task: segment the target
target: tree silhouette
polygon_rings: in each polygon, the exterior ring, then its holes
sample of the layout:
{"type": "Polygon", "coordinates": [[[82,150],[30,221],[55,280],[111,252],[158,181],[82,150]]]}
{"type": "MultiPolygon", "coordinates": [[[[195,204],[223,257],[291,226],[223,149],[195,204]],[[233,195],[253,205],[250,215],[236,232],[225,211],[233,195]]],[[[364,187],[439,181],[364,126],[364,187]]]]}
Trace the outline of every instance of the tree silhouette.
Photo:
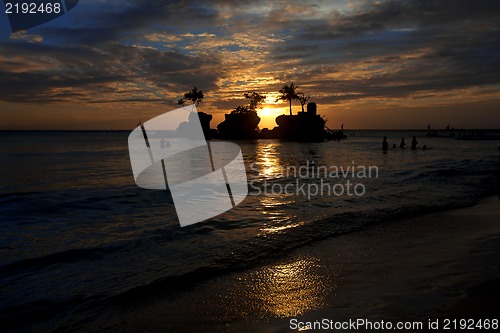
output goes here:
{"type": "Polygon", "coordinates": [[[285,85],[284,85],[282,89],[278,90],[281,95],[277,100],[287,100],[289,101],[290,115],[292,115],[292,101],[293,99],[297,99],[298,97],[296,90],[299,86],[295,86],[293,82],[289,85],[291,86],[285,85]]]}
{"type": "Polygon", "coordinates": [[[298,99],[300,103],[302,108],[302,112],[304,112],[304,106],[311,97],[312,96],[305,96],[305,94],[301,92],[297,93],[297,99],[298,99]]]}
{"type": "Polygon", "coordinates": [[[198,106],[204,98],[205,97],[202,91],[203,90],[198,90],[196,86],[190,91],[184,94],[184,98],[179,99],[178,104],[180,105],[184,105],[185,101],[186,100],[190,100],[194,105],[198,106]]]}
{"type": "Polygon", "coordinates": [[[232,112],[231,110],[231,114],[243,114],[248,113],[253,111],[255,110],[251,110],[248,106],[237,106],[232,112]]]}
{"type": "Polygon", "coordinates": [[[263,102],[266,98],[266,96],[264,95],[262,95],[254,91],[250,92],[250,91],[246,93],[245,92],[244,97],[249,100],[249,109],[255,111],[263,102]]]}

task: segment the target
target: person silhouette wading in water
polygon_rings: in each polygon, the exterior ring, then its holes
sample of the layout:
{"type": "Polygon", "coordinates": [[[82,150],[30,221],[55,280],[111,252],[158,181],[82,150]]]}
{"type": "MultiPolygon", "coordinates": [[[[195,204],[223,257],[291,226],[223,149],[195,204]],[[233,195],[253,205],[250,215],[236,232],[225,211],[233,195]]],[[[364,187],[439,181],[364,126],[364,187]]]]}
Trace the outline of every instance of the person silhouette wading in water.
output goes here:
{"type": "Polygon", "coordinates": [[[413,136],[411,147],[411,150],[416,150],[417,148],[418,141],[417,140],[415,136],[413,136]]]}

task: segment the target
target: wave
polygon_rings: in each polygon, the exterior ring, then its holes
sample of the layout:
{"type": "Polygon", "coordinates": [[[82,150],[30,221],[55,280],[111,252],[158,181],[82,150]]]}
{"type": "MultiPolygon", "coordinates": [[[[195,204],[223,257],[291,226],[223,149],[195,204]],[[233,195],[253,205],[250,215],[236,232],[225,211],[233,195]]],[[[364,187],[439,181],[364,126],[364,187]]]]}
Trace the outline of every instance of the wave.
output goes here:
{"type": "MultiPolygon", "coordinates": [[[[127,287],[109,288],[109,292],[99,292],[93,293],[91,288],[84,293],[80,293],[67,298],[39,299],[0,307],[0,317],[5,329],[17,328],[52,319],[56,314],[78,312],[83,316],[89,318],[101,308],[114,304],[124,305],[164,296],[189,288],[199,283],[215,278],[260,265],[281,257],[301,247],[330,238],[361,230],[367,226],[454,208],[464,207],[464,204],[471,205],[479,198],[472,200],[450,203],[445,206],[438,204],[431,206],[408,206],[390,210],[380,209],[339,214],[327,219],[308,221],[297,228],[293,228],[264,237],[257,236],[219,251],[217,256],[212,258],[204,266],[194,266],[179,273],[170,273],[141,283],[131,284],[127,287]],[[231,253],[230,257],[220,253],[231,253]]],[[[115,255],[119,252],[140,252],[141,248],[130,249],[130,244],[122,244],[115,246],[68,250],[41,257],[27,259],[0,267],[0,274],[5,275],[19,274],[18,279],[25,274],[36,274],[36,270],[46,269],[53,265],[75,264],[80,261],[88,261],[105,264],[107,256],[115,255]]],[[[197,232],[209,232],[213,229],[209,226],[202,226],[197,232]]],[[[163,232],[163,236],[155,235],[156,241],[159,237],[172,238],[163,232]]],[[[142,242],[136,242],[135,247],[142,242]]]]}
{"type": "Polygon", "coordinates": [[[73,263],[84,260],[99,260],[103,258],[108,254],[115,252],[124,246],[107,246],[104,247],[72,249],[60,252],[53,253],[39,257],[29,258],[7,264],[0,266],[0,274],[22,273],[29,274],[36,270],[44,269],[52,265],[73,263]]]}
{"type": "MultiPolygon", "coordinates": [[[[198,283],[274,260],[308,244],[363,229],[371,225],[445,210],[473,205],[480,198],[494,193],[498,181],[499,159],[497,155],[477,161],[465,159],[451,163],[445,162],[426,166],[418,170],[404,170],[391,173],[395,186],[377,189],[360,204],[347,197],[343,203],[328,200],[308,202],[305,208],[293,204],[286,206],[287,212],[314,207],[320,208],[327,215],[320,217],[291,217],[279,222],[283,225],[294,225],[264,235],[259,232],[262,222],[255,214],[255,206],[253,202],[242,204],[249,214],[237,220],[218,217],[210,221],[181,229],[175,224],[154,225],[149,229],[134,233],[120,241],[105,239],[99,245],[68,249],[11,262],[0,267],[1,281],[9,282],[2,288],[40,288],[30,278],[39,276],[46,280],[54,273],[54,279],[75,279],[74,283],[79,286],[70,292],[62,291],[57,295],[41,293],[13,300],[6,297],[0,304],[0,319],[8,324],[5,329],[19,327],[51,319],[57,314],[79,311],[85,317],[111,303],[120,304],[140,301],[187,288],[198,283]],[[104,282],[99,280],[98,273],[90,271],[88,276],[78,276],[80,272],[93,267],[112,267],[117,262],[131,263],[121,271],[113,270],[113,274],[104,282]],[[221,243],[228,231],[245,234],[221,243]],[[346,204],[342,209],[336,209],[339,204],[346,204]],[[414,183],[421,187],[412,187],[414,183]]],[[[71,204],[72,210],[57,206],[57,214],[69,213],[78,208],[86,210],[98,208],[102,198],[111,198],[127,214],[130,207],[150,207],[158,202],[153,199],[158,192],[145,192],[139,203],[137,193],[124,187],[108,190],[103,194],[89,196],[89,192],[82,192],[71,204]]],[[[35,198],[44,198],[47,194],[43,192],[17,192],[0,195],[0,202],[9,203],[26,200],[30,203],[35,198]]],[[[137,213],[138,220],[147,220],[153,213],[144,209],[137,213]]],[[[34,213],[48,214],[47,207],[39,207],[34,213]]],[[[54,191],[56,198],[64,197],[65,193],[54,191]]],[[[173,214],[173,210],[165,211],[160,214],[173,214]]]]}

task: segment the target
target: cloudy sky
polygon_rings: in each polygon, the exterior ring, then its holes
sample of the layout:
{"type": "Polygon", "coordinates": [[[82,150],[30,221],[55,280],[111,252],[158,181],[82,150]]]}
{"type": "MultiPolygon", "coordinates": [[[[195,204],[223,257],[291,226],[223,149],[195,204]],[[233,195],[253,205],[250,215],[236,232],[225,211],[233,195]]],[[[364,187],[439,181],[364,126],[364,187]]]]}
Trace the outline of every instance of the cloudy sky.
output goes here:
{"type": "MultiPolygon", "coordinates": [[[[323,1],[183,0],[175,1],[135,0],[122,1],[82,0],[74,9],[62,17],[27,31],[12,33],[3,8],[0,17],[0,129],[132,129],[139,120],[146,120],[176,107],[176,101],[195,85],[205,92],[206,98],[199,109],[214,114],[213,127],[233,108],[244,103],[243,93],[250,90],[269,95],[261,112],[261,127],[274,127],[274,116],[287,112],[287,103],[276,101],[277,91],[286,83],[293,82],[318,105],[318,111],[329,119],[328,126],[338,128],[342,122],[346,128],[425,128],[430,122],[433,127],[500,128],[500,2],[476,0],[362,1],[353,0],[323,1]]],[[[295,102],[294,111],[300,111],[300,104],[295,102]]]]}

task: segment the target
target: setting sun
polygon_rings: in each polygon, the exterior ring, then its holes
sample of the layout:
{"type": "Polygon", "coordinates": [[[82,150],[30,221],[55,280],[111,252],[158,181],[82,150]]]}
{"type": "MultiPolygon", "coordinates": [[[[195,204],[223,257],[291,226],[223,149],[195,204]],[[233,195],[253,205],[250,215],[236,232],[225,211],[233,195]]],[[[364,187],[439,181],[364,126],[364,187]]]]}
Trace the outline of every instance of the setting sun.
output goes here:
{"type": "Polygon", "coordinates": [[[276,117],[279,113],[279,110],[275,108],[265,107],[263,108],[258,110],[258,113],[260,117],[268,117],[272,116],[276,117]]]}
{"type": "Polygon", "coordinates": [[[281,114],[283,114],[282,110],[280,108],[268,107],[264,107],[256,111],[261,119],[259,126],[261,128],[267,128],[271,129],[275,127],[277,125],[275,121],[275,118],[281,114]]]}

